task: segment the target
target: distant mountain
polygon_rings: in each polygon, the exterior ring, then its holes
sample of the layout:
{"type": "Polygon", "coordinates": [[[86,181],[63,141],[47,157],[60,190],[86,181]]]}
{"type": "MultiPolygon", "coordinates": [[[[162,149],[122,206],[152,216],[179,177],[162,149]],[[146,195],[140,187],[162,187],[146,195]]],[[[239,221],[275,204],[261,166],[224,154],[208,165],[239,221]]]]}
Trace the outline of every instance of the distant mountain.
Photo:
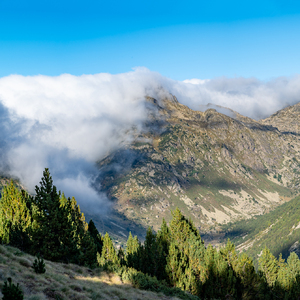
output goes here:
{"type": "Polygon", "coordinates": [[[226,115],[209,108],[204,112],[194,111],[179,103],[175,97],[171,95],[163,99],[148,98],[149,118],[142,134],[136,134],[134,140],[127,143],[122,150],[112,153],[98,163],[100,174],[95,185],[107,193],[113,204],[113,213],[107,217],[91,216],[101,230],[107,230],[117,239],[124,239],[130,230],[141,235],[148,226],[158,229],[163,218],[170,221],[171,211],[178,207],[199,227],[201,232],[216,232],[221,230],[220,224],[251,218],[252,216],[265,214],[293,198],[299,192],[300,178],[300,151],[299,122],[299,104],[285,109],[262,121],[256,121],[232,111],[226,115]]]}
{"type": "Polygon", "coordinates": [[[272,125],[272,126],[277,128],[279,131],[284,132],[293,133],[299,136],[300,132],[300,102],[295,105],[286,107],[286,108],[279,111],[267,118],[261,121],[262,124],[268,125],[272,125]]]}

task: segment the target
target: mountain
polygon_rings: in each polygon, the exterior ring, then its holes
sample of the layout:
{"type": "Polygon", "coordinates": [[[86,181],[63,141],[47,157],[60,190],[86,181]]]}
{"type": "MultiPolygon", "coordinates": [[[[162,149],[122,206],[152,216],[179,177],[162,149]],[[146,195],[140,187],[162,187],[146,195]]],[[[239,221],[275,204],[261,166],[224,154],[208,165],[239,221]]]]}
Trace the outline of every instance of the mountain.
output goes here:
{"type": "Polygon", "coordinates": [[[279,131],[288,133],[292,133],[299,136],[300,132],[299,120],[300,112],[300,102],[295,105],[286,107],[286,108],[279,111],[267,118],[261,121],[262,124],[269,125],[276,127],[279,131]]]}
{"type": "Polygon", "coordinates": [[[127,143],[122,149],[110,154],[98,163],[100,174],[95,184],[96,187],[106,192],[113,205],[113,212],[107,217],[90,215],[101,230],[108,231],[116,239],[124,239],[130,230],[141,236],[148,225],[158,230],[163,217],[169,222],[172,210],[179,207],[185,215],[191,218],[201,233],[216,233],[222,230],[220,225],[267,213],[290,200],[298,193],[300,181],[300,142],[297,126],[300,120],[297,111],[299,104],[285,109],[264,120],[256,121],[227,109],[223,109],[226,115],[210,108],[204,112],[192,110],[178,102],[175,96],[170,95],[161,99],[147,98],[149,118],[142,132],[134,134],[134,140],[127,143]]]}
{"type": "Polygon", "coordinates": [[[300,198],[299,196],[286,203],[276,208],[271,212],[265,215],[256,216],[248,220],[239,221],[234,224],[228,224],[222,228],[226,233],[224,237],[224,243],[229,237],[236,246],[237,251],[242,252],[246,252],[249,256],[253,257],[256,262],[265,247],[268,247],[275,256],[278,256],[281,252],[283,258],[287,258],[291,252],[295,252],[300,256],[300,198]]]}

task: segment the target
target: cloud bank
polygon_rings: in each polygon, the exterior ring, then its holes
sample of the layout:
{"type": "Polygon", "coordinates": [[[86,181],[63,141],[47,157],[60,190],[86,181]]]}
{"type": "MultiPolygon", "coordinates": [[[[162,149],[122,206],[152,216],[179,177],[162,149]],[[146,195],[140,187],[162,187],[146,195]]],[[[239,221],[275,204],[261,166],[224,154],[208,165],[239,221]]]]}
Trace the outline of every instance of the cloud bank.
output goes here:
{"type": "Polygon", "coordinates": [[[44,168],[49,167],[55,183],[68,196],[75,196],[81,205],[91,204],[101,210],[107,203],[106,195],[92,189],[91,182],[98,172],[95,163],[112,151],[131,141],[132,137],[130,133],[133,127],[137,132],[143,130],[143,124],[147,118],[147,107],[144,96],[159,98],[169,93],[175,95],[180,102],[196,110],[200,110],[209,103],[230,108],[244,115],[257,119],[266,117],[284,107],[300,102],[300,75],[289,78],[276,78],[266,83],[254,78],[219,78],[208,80],[192,79],[181,82],[170,79],[144,68],[139,68],[131,72],[117,75],[103,74],[75,76],[67,74],[55,77],[41,76],[31,76],[27,77],[16,75],[0,78],[0,124],[1,128],[0,143],[0,170],[18,178],[32,192],[40,179],[44,168]]]}

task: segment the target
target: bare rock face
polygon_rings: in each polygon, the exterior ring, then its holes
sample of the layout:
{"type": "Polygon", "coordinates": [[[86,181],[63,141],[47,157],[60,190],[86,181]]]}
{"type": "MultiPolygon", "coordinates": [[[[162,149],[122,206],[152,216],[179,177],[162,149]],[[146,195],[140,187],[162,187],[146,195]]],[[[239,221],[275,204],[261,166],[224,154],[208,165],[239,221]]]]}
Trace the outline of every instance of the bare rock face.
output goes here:
{"type": "Polygon", "coordinates": [[[290,199],[300,186],[300,153],[299,116],[300,104],[287,108],[262,121],[256,121],[236,113],[234,118],[220,113],[213,109],[209,109],[204,112],[194,111],[179,103],[175,97],[171,96],[164,99],[149,98],[149,119],[143,134],[137,135],[135,141],[122,150],[112,154],[98,164],[102,174],[98,182],[112,200],[119,215],[144,227],[151,226],[158,230],[163,217],[168,221],[171,216],[171,211],[178,207],[195,222],[201,231],[217,230],[219,225],[239,219],[249,218],[255,215],[263,214],[290,199]]]}

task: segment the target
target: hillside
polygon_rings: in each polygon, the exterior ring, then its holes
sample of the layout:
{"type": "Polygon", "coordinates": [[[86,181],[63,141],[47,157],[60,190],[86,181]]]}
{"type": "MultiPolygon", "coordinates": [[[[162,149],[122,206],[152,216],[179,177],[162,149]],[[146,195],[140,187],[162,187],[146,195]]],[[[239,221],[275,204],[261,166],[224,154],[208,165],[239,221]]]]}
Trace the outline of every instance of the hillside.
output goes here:
{"type": "Polygon", "coordinates": [[[300,252],[299,242],[300,238],[300,198],[299,196],[276,208],[271,212],[265,215],[258,216],[251,219],[238,222],[232,225],[229,224],[224,227],[225,234],[224,243],[229,237],[236,246],[237,251],[241,252],[245,252],[256,260],[261,254],[263,249],[267,246],[276,257],[281,253],[285,259],[289,256],[290,252],[295,251],[299,256],[300,252]]]}
{"type": "Polygon", "coordinates": [[[46,274],[36,274],[31,267],[35,258],[15,248],[7,246],[0,245],[0,297],[2,297],[1,290],[4,282],[10,276],[14,284],[18,283],[24,293],[24,300],[69,299],[79,300],[98,299],[105,299],[110,300],[115,299],[142,300],[159,299],[166,300],[170,299],[175,300],[179,298],[165,296],[165,295],[137,289],[133,288],[130,284],[126,284],[122,282],[119,276],[101,271],[101,269],[90,269],[71,264],[63,264],[46,261],[46,274]]]}
{"type": "MultiPolygon", "coordinates": [[[[272,119],[259,122],[232,112],[231,117],[220,113],[213,109],[209,109],[204,112],[194,111],[179,103],[175,97],[171,95],[163,99],[148,98],[149,106],[149,119],[142,134],[136,134],[134,141],[129,143],[122,149],[109,155],[98,163],[100,174],[95,186],[100,186],[102,191],[106,192],[113,204],[113,211],[108,217],[90,215],[101,231],[108,231],[117,240],[123,240],[130,230],[140,236],[149,225],[157,230],[162,218],[170,220],[170,211],[177,207],[193,220],[202,233],[220,231],[220,225],[265,214],[294,197],[298,192],[300,181],[300,140],[298,135],[292,132],[280,131],[279,120],[282,114],[278,112],[276,122],[272,119]]],[[[295,113],[289,120],[291,125],[300,118],[295,113]]]]}
{"type": "Polygon", "coordinates": [[[297,104],[292,106],[289,106],[277,112],[271,116],[261,121],[261,123],[267,125],[271,125],[277,128],[282,132],[287,132],[292,133],[299,136],[300,132],[299,120],[300,112],[300,103],[297,104]]]}

